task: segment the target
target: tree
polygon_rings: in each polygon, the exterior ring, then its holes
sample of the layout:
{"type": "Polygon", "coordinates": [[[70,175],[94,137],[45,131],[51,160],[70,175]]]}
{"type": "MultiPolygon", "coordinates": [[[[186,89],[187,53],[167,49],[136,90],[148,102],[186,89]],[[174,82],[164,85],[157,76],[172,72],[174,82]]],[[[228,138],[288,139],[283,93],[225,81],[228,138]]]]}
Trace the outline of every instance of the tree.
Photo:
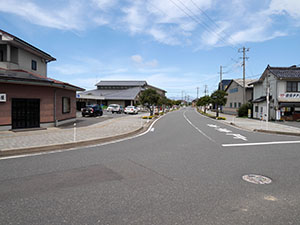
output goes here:
{"type": "Polygon", "coordinates": [[[143,91],[139,97],[139,102],[143,105],[147,107],[150,111],[150,116],[154,115],[153,114],[153,106],[158,104],[158,102],[160,98],[160,96],[155,90],[151,89],[146,89],[148,90],[143,91]]]}
{"type": "Polygon", "coordinates": [[[212,103],[215,104],[216,108],[216,117],[219,117],[219,106],[222,106],[226,104],[227,100],[227,98],[225,96],[229,95],[224,91],[222,90],[218,90],[214,92],[213,92],[211,96],[212,103]]]}
{"type": "Polygon", "coordinates": [[[198,106],[204,106],[204,111],[206,114],[206,107],[210,102],[211,104],[211,97],[209,96],[204,96],[200,98],[199,98],[196,104],[198,106]]]}
{"type": "Polygon", "coordinates": [[[248,110],[250,109],[252,110],[253,105],[250,103],[246,103],[242,105],[238,110],[238,116],[241,117],[248,116],[248,110]]]}

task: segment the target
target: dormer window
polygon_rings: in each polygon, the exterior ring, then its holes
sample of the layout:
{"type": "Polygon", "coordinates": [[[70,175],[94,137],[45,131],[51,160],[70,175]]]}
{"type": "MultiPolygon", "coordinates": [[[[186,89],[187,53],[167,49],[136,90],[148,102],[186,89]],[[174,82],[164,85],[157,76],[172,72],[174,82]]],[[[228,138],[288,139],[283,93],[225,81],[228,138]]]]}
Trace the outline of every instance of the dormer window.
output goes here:
{"type": "Polygon", "coordinates": [[[36,71],[37,69],[37,62],[34,60],[32,60],[32,62],[31,69],[36,71]]]}

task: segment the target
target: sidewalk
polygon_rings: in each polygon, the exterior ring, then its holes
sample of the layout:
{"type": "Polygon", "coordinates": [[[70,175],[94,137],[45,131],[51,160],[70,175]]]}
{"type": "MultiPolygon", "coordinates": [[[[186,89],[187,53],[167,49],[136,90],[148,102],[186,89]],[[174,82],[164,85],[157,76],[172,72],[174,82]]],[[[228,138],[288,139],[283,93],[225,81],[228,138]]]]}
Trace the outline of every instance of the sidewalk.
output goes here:
{"type": "MultiPolygon", "coordinates": [[[[220,117],[224,117],[227,119],[225,120],[219,120],[225,123],[233,125],[243,129],[260,132],[271,133],[289,135],[300,136],[300,128],[289,126],[282,124],[273,122],[269,122],[253,119],[244,118],[236,117],[237,116],[221,113],[219,115],[220,117]]],[[[212,115],[215,115],[216,113],[211,111],[206,112],[212,115]]]]}
{"type": "Polygon", "coordinates": [[[88,126],[77,128],[62,129],[53,127],[46,130],[29,131],[16,133],[9,131],[4,131],[0,132],[0,156],[6,156],[34,152],[47,151],[61,149],[71,148],[95,144],[101,143],[127,137],[141,131],[147,127],[150,123],[147,119],[142,119],[142,116],[147,114],[142,114],[126,116],[107,120],[88,126]]]}

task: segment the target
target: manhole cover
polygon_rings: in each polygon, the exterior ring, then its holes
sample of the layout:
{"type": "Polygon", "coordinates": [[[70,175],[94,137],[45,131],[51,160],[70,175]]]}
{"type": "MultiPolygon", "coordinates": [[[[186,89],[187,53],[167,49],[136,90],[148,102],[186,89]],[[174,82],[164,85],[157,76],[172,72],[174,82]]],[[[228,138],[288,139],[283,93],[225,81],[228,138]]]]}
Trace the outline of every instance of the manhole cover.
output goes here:
{"type": "Polygon", "coordinates": [[[273,181],[269,178],[261,175],[249,174],[250,175],[245,175],[242,177],[243,179],[244,180],[251,183],[258,184],[269,184],[273,181]]]}

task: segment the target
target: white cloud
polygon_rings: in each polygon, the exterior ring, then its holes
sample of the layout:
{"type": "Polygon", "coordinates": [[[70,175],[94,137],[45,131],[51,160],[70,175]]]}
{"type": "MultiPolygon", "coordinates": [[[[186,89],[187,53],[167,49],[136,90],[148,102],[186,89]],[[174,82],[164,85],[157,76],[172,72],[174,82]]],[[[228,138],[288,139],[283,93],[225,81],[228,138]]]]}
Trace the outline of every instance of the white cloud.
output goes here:
{"type": "Polygon", "coordinates": [[[54,9],[52,10],[41,7],[31,1],[23,1],[9,0],[11,1],[4,0],[0,0],[0,11],[7,13],[11,13],[19,16],[25,19],[34,24],[54,28],[65,30],[79,30],[83,29],[83,24],[81,19],[82,15],[81,16],[82,10],[82,5],[80,2],[74,1],[70,4],[65,7],[61,7],[58,9],[54,9]]]}
{"type": "Polygon", "coordinates": [[[123,20],[125,24],[127,24],[129,29],[131,33],[135,34],[136,33],[142,32],[144,31],[148,21],[147,20],[147,11],[145,11],[143,6],[144,4],[144,2],[139,0],[136,0],[131,6],[123,8],[123,12],[126,14],[123,20]]]}
{"type": "Polygon", "coordinates": [[[137,54],[138,55],[135,55],[131,56],[131,59],[137,66],[142,67],[157,67],[158,65],[158,61],[155,59],[154,59],[150,61],[144,61],[143,57],[137,54]]]}
{"type": "Polygon", "coordinates": [[[168,45],[194,46],[197,50],[199,47],[211,47],[226,46],[230,44],[240,44],[246,42],[259,42],[269,40],[281,36],[289,34],[289,27],[300,26],[300,0],[246,0],[242,1],[238,0],[164,0],[137,0],[133,1],[105,0],[70,0],[62,1],[58,4],[53,0],[49,0],[46,4],[38,1],[32,0],[23,1],[15,0],[0,0],[0,12],[14,14],[34,24],[62,30],[72,30],[79,31],[100,26],[106,26],[128,32],[132,35],[144,35],[149,37],[153,40],[168,45]],[[279,18],[288,16],[291,20],[286,20],[283,27],[279,18]]]}
{"type": "Polygon", "coordinates": [[[298,0],[272,0],[270,4],[270,9],[269,7],[270,12],[276,14],[276,13],[283,14],[281,13],[286,13],[295,18],[298,19],[300,18],[300,1],[298,0]]]}
{"type": "Polygon", "coordinates": [[[107,10],[108,10],[117,5],[118,1],[119,0],[92,0],[92,2],[97,8],[98,6],[98,9],[106,11],[107,10]]]}
{"type": "Polygon", "coordinates": [[[142,56],[138,55],[135,55],[131,56],[131,58],[134,62],[139,64],[142,63],[143,63],[143,59],[142,56]]]}

